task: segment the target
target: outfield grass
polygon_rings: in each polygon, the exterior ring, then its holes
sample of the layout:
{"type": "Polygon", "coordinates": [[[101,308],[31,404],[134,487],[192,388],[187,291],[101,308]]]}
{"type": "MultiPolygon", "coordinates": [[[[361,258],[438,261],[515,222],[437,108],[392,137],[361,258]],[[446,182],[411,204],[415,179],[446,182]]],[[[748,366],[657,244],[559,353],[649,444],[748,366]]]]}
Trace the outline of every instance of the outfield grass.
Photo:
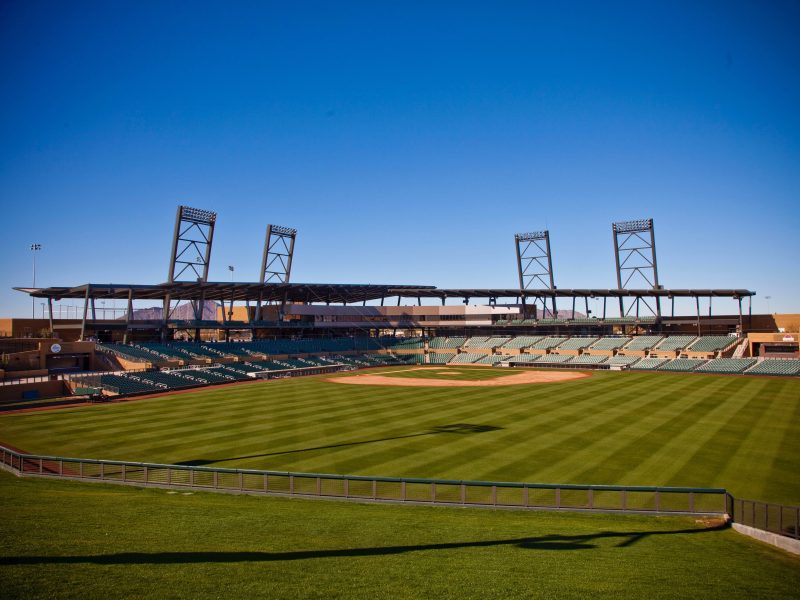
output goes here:
{"type": "Polygon", "coordinates": [[[800,589],[800,559],[735,533],[687,518],[575,514],[375,505],[205,494],[181,494],[160,490],[18,478],[0,471],[0,597],[117,598],[263,597],[268,598],[584,598],[598,595],[635,598],[789,598],[800,589]]]}
{"type": "MultiPolygon", "coordinates": [[[[800,505],[800,382],[796,379],[654,373],[597,373],[588,378],[563,383],[474,388],[418,388],[340,385],[315,377],[224,387],[131,402],[16,415],[0,416],[0,439],[31,452],[82,457],[336,473],[543,482],[726,487],[737,496],[800,505]],[[436,429],[453,423],[485,426],[484,431],[455,433],[436,429]]],[[[460,368],[482,378],[499,370],[460,368]]]]}

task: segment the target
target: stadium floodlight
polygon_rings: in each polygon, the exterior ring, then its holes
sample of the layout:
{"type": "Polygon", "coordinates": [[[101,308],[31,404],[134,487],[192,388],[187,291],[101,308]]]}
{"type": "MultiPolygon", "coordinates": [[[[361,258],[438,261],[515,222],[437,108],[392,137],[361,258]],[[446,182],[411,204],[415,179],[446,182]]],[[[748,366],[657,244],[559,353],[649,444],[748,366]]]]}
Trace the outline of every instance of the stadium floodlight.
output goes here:
{"type": "MultiPolygon", "coordinates": [[[[611,223],[615,255],[617,282],[618,289],[638,289],[642,287],[641,283],[654,290],[661,289],[658,278],[653,218],[611,223]]],[[[626,310],[622,296],[620,296],[620,316],[625,316],[635,304],[638,313],[640,301],[657,317],[661,316],[660,297],[655,297],[655,310],[650,306],[644,298],[637,297],[626,310]]]]}
{"type": "Polygon", "coordinates": [[[207,281],[215,225],[217,216],[215,212],[184,206],[180,206],[177,211],[168,279],[170,283],[181,280],[184,274],[188,275],[191,281],[207,281]]]}
{"type": "MultiPolygon", "coordinates": [[[[534,288],[555,289],[553,274],[549,230],[515,234],[515,242],[520,290],[534,288]]],[[[557,316],[557,310],[555,296],[552,296],[552,310],[553,316],[557,316]]],[[[542,299],[542,308],[546,310],[545,300],[542,299]]]]}
{"type": "Polygon", "coordinates": [[[270,224],[267,227],[262,260],[261,275],[260,279],[261,283],[288,283],[290,279],[294,246],[297,233],[297,229],[270,224]]]}

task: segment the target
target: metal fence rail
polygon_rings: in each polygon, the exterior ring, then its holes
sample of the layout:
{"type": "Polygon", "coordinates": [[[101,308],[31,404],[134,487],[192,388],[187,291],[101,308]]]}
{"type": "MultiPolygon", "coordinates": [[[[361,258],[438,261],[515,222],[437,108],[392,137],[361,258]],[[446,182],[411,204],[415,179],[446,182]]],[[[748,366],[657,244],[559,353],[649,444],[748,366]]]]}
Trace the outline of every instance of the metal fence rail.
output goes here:
{"type": "Polygon", "coordinates": [[[622,512],[661,514],[724,515],[727,509],[728,497],[725,489],[639,486],[548,484],[383,477],[253,470],[57,457],[25,454],[0,446],[0,465],[18,475],[75,479],[134,485],[271,495],[329,498],[394,503],[405,503],[529,509],[622,512]]]}
{"type": "Polygon", "coordinates": [[[735,522],[769,532],[796,539],[800,539],[800,507],[742,499],[736,499],[731,496],[730,501],[729,513],[735,522]]]}

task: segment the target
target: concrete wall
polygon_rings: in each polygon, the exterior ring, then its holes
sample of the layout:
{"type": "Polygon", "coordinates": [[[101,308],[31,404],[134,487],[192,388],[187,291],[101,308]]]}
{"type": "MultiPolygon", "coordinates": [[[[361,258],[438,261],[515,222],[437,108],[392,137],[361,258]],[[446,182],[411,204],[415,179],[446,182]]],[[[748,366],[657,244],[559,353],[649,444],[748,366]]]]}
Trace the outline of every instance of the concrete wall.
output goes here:
{"type": "Polygon", "coordinates": [[[29,383],[14,385],[0,386],[0,401],[22,400],[24,392],[38,390],[40,398],[52,398],[71,395],[69,390],[63,381],[49,381],[34,383],[29,383]]]}

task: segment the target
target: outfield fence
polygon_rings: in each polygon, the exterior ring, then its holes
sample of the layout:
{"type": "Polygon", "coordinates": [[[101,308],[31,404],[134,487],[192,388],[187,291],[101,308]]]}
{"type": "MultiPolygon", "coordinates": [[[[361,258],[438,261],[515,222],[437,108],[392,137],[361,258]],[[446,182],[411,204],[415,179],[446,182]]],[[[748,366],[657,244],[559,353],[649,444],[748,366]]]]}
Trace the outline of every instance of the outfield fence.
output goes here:
{"type": "Polygon", "coordinates": [[[792,506],[741,499],[730,497],[728,511],[734,522],[794,539],[800,541],[800,507],[792,506]]]}
{"type": "Polygon", "coordinates": [[[0,446],[0,465],[17,475],[74,479],[143,486],[285,496],[341,499],[362,501],[528,509],[648,513],[656,514],[721,515],[727,512],[728,497],[725,489],[599,485],[550,484],[381,477],[221,468],[214,467],[71,458],[27,454],[0,446]]]}

